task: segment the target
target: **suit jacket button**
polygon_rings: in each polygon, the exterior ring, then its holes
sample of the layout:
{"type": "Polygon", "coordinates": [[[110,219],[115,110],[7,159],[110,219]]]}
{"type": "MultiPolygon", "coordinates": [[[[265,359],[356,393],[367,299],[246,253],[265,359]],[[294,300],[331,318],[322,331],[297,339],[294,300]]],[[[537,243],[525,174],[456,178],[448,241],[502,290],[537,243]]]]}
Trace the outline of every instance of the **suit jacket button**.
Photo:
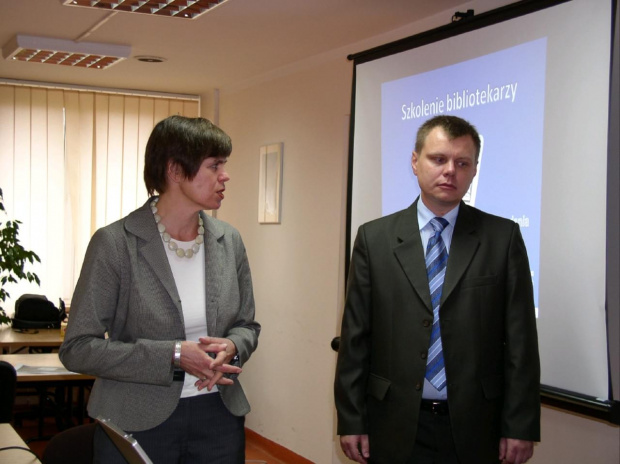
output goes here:
{"type": "Polygon", "coordinates": [[[427,352],[421,352],[420,355],[421,359],[426,359],[427,357],[427,352]]]}
{"type": "Polygon", "coordinates": [[[425,327],[429,327],[431,325],[431,321],[427,320],[424,320],[423,322],[423,326],[425,327]]]}
{"type": "Polygon", "coordinates": [[[415,389],[415,390],[420,391],[422,388],[422,384],[418,382],[417,384],[416,382],[415,389]]]}

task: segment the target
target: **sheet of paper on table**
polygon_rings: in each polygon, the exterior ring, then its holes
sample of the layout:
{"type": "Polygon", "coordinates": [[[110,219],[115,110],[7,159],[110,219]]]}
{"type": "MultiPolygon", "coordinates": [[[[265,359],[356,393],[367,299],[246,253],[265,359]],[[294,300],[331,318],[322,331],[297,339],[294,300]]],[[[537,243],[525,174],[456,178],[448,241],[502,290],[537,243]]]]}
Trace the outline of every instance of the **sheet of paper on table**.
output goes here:
{"type": "Polygon", "coordinates": [[[73,374],[77,374],[66,369],[66,368],[58,366],[35,366],[21,365],[21,364],[16,366],[16,371],[18,375],[39,375],[60,374],[64,375],[73,374]]]}

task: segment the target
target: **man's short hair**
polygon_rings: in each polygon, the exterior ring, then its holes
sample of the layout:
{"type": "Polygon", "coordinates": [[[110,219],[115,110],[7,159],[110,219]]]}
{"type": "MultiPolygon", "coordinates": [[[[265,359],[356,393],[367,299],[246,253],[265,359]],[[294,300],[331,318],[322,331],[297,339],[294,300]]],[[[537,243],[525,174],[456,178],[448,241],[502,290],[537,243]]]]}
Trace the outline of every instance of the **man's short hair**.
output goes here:
{"type": "Polygon", "coordinates": [[[159,122],[154,128],[148,140],[145,152],[144,180],[149,195],[166,192],[167,178],[166,172],[170,160],[180,167],[184,176],[191,181],[195,177],[203,161],[210,157],[229,157],[232,151],[232,145],[230,137],[221,129],[205,118],[191,118],[175,115],[159,122]]]}
{"type": "Polygon", "coordinates": [[[477,162],[479,156],[481,144],[480,137],[475,127],[467,121],[458,117],[450,115],[440,115],[432,118],[423,123],[418,130],[416,138],[415,149],[416,153],[420,154],[424,146],[427,137],[434,128],[439,127],[443,129],[450,140],[468,135],[472,137],[476,149],[475,158],[477,162]]]}

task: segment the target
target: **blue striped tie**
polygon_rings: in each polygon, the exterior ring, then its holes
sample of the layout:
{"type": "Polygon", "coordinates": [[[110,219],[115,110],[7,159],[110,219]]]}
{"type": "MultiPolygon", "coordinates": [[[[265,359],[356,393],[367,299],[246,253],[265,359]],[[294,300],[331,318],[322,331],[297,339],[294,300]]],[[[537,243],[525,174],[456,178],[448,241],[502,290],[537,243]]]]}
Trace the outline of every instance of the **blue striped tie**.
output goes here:
{"type": "Polygon", "coordinates": [[[444,241],[441,237],[442,230],[449,224],[447,220],[435,217],[430,222],[435,232],[428,242],[426,256],[426,266],[429,283],[433,313],[433,323],[425,377],[437,390],[441,391],[446,386],[446,379],[439,320],[439,309],[448,256],[444,241]]]}

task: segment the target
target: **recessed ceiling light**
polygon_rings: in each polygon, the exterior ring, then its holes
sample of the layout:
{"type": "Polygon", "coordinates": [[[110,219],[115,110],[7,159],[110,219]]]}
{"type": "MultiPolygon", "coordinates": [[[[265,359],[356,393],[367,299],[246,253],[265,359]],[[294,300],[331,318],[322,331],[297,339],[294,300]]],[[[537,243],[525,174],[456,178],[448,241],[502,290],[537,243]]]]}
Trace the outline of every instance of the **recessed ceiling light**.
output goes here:
{"type": "Polygon", "coordinates": [[[194,19],[215,8],[229,0],[120,0],[61,0],[65,6],[73,6],[93,8],[134,13],[139,13],[188,19],[194,19]]]}
{"type": "Polygon", "coordinates": [[[118,45],[88,42],[79,42],[68,40],[45,37],[41,37],[18,34],[2,47],[2,53],[5,59],[20,61],[53,64],[98,69],[104,69],[123,60],[131,54],[131,47],[126,45],[118,45]]]}

